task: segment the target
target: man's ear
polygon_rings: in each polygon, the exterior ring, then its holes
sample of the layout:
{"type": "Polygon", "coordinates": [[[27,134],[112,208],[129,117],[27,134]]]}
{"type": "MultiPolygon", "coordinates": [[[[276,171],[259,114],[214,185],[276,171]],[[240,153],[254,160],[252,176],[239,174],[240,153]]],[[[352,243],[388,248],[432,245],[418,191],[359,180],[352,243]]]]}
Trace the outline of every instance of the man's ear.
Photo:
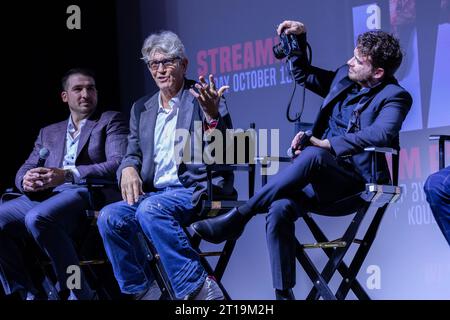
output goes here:
{"type": "Polygon", "coordinates": [[[62,91],[61,94],[62,101],[66,103],[68,102],[67,91],[62,91]]]}
{"type": "Polygon", "coordinates": [[[188,63],[189,62],[187,58],[185,58],[181,60],[181,64],[184,68],[184,73],[188,72],[187,71],[188,63]]]}
{"type": "Polygon", "coordinates": [[[380,80],[384,77],[385,73],[384,69],[382,68],[376,68],[374,72],[373,77],[375,79],[380,80]]]}

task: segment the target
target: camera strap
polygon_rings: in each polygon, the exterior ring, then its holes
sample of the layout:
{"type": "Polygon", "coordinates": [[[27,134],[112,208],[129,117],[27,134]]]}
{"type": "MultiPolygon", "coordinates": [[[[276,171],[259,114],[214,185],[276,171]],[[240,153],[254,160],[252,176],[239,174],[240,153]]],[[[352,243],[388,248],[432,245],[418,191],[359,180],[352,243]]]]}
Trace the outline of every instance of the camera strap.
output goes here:
{"type": "MultiPolygon", "coordinates": [[[[291,118],[290,114],[290,110],[292,103],[296,90],[297,85],[293,72],[293,67],[291,59],[287,59],[289,71],[293,82],[293,90],[290,97],[287,107],[286,114],[287,120],[290,122],[299,122],[302,116],[304,109],[305,106],[306,88],[305,84],[302,85],[303,89],[302,99],[299,112],[298,112],[294,118],[291,118]]],[[[308,50],[307,56],[308,64],[309,65],[311,65],[312,61],[312,50],[309,44],[309,43],[306,42],[306,46],[308,50]]]]}

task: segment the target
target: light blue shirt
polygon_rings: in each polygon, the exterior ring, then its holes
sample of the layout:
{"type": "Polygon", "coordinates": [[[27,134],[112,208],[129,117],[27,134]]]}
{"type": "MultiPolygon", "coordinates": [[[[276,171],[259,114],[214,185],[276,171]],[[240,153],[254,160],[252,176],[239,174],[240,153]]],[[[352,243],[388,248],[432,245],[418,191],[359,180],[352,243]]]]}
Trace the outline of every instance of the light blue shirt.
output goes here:
{"type": "Polygon", "coordinates": [[[154,161],[155,169],[154,182],[153,180],[154,187],[159,189],[167,187],[182,186],[177,173],[177,168],[174,156],[174,144],[176,125],[178,116],[178,112],[182,90],[182,88],[176,96],[169,101],[169,108],[165,109],[162,104],[161,95],[160,93],[158,98],[159,106],[155,127],[154,150],[154,161]]]}
{"type": "Polygon", "coordinates": [[[66,170],[68,169],[72,171],[74,175],[75,182],[79,181],[80,174],[76,168],[75,165],[80,135],[81,131],[87,120],[86,118],[82,120],[79,125],[79,129],[77,132],[73,122],[71,116],[69,116],[68,124],[66,134],[66,139],[65,154],[63,160],[63,169],[66,170]]]}

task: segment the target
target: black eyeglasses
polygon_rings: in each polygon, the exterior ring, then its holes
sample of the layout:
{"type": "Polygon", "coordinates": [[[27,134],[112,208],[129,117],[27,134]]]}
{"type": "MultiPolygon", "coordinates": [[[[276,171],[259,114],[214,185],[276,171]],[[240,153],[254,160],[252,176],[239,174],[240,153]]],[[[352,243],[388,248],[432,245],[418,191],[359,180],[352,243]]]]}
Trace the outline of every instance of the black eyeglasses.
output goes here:
{"type": "Polygon", "coordinates": [[[159,60],[150,60],[147,64],[150,69],[154,71],[158,70],[160,64],[164,65],[163,66],[163,68],[167,68],[175,66],[176,61],[182,58],[178,57],[172,57],[174,58],[170,58],[159,60]]]}

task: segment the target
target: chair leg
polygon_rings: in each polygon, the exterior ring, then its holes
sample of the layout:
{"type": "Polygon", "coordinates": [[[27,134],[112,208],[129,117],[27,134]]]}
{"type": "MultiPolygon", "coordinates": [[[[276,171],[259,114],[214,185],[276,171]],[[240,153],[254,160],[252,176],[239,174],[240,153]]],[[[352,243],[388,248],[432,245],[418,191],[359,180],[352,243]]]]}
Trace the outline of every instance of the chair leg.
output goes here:
{"type": "Polygon", "coordinates": [[[336,298],[317,268],[314,265],[307,254],[305,253],[303,248],[300,243],[296,239],[296,255],[297,259],[300,263],[307,274],[313,283],[314,287],[313,288],[326,300],[336,300],[336,298]]]}
{"type": "Polygon", "coordinates": [[[152,261],[149,261],[150,267],[157,283],[161,291],[161,296],[160,300],[178,300],[176,297],[171,285],[168,277],[161,263],[159,258],[155,257],[153,257],[152,261]]]}
{"type": "MultiPolygon", "coordinates": [[[[177,300],[169,279],[153,245],[143,237],[139,237],[146,251],[148,261],[150,266],[150,270],[152,271],[155,278],[162,293],[161,299],[177,300]]],[[[226,242],[215,268],[213,269],[205,257],[201,256],[200,259],[202,265],[207,273],[214,276],[218,285],[222,291],[226,300],[231,300],[231,298],[221,281],[227,265],[231,257],[236,241],[234,240],[230,240],[226,242]]],[[[195,234],[191,235],[186,229],[185,231],[187,236],[192,247],[195,251],[200,252],[199,246],[202,239],[195,234]]]]}
{"type": "Polygon", "coordinates": [[[39,283],[42,288],[43,289],[48,300],[59,300],[61,299],[55,286],[53,281],[52,280],[49,276],[47,271],[45,270],[45,266],[42,265],[39,260],[36,260],[37,267],[39,272],[41,273],[41,277],[43,277],[38,281],[41,283],[39,283]]]}
{"type": "MultiPolygon", "coordinates": [[[[220,261],[220,257],[218,264],[217,264],[215,269],[213,269],[205,257],[200,257],[203,266],[208,274],[213,275],[215,279],[217,284],[220,288],[222,290],[225,300],[232,300],[228,292],[223,285],[221,280],[223,273],[218,275],[217,274],[217,266],[220,261]]],[[[223,267],[225,270],[226,264],[223,267]]]]}
{"type": "Polygon", "coordinates": [[[231,257],[231,253],[233,252],[236,242],[236,240],[227,240],[225,244],[219,259],[216,266],[214,270],[214,276],[219,282],[222,278],[229,261],[231,257]]]}
{"type": "Polygon", "coordinates": [[[161,291],[161,296],[160,300],[177,300],[177,299],[171,285],[168,277],[161,262],[159,257],[157,255],[156,251],[150,241],[140,233],[139,232],[138,237],[146,253],[147,260],[149,265],[149,270],[145,271],[151,271],[161,291]]]}
{"type": "MultiPolygon", "coordinates": [[[[311,217],[306,215],[304,218],[304,220],[308,226],[314,237],[318,242],[329,242],[329,240],[317,224],[311,217]]],[[[368,295],[362,286],[356,278],[351,284],[351,288],[357,297],[361,300],[370,300],[368,295]]],[[[343,260],[338,267],[338,272],[341,274],[342,278],[348,278],[349,273],[349,269],[343,260]]],[[[331,258],[334,250],[331,248],[323,248],[324,253],[326,254],[328,258],[331,258]]],[[[335,296],[339,299],[337,295],[335,296]]]]}
{"type": "MultiPolygon", "coordinates": [[[[388,203],[382,207],[378,209],[363,239],[363,242],[358,249],[350,265],[348,275],[342,281],[336,293],[337,299],[345,299],[364,261],[372,245],[381,222],[388,205],[388,203]]],[[[371,299],[367,294],[365,296],[359,297],[356,292],[355,293],[359,299],[371,299]]]]}
{"type": "MultiPolygon", "coordinates": [[[[223,285],[221,281],[224,273],[227,266],[236,243],[236,240],[227,240],[221,253],[219,259],[214,269],[211,266],[206,257],[200,257],[201,263],[207,273],[214,276],[218,285],[222,291],[224,295],[225,300],[232,300],[229,294],[223,285]]],[[[200,245],[201,238],[196,235],[197,234],[192,235],[185,229],[187,235],[194,250],[200,253],[199,243],[200,245]]]]}
{"type": "Polygon", "coordinates": [[[34,283],[38,290],[43,290],[48,300],[60,300],[54,281],[51,276],[53,274],[53,270],[49,270],[52,268],[47,268],[40,257],[41,253],[41,250],[37,244],[32,242],[24,242],[24,246],[26,251],[25,259],[25,263],[30,269],[33,283],[34,283]]]}
{"type": "MultiPolygon", "coordinates": [[[[364,216],[369,206],[369,203],[363,207],[359,209],[353,218],[352,222],[346,231],[342,239],[346,243],[345,247],[335,249],[331,257],[328,261],[321,274],[327,285],[331,279],[336,270],[343,260],[343,259],[355,237],[364,216]]],[[[316,300],[320,298],[320,294],[314,286],[306,298],[309,300],[313,299],[316,300]]]]}

